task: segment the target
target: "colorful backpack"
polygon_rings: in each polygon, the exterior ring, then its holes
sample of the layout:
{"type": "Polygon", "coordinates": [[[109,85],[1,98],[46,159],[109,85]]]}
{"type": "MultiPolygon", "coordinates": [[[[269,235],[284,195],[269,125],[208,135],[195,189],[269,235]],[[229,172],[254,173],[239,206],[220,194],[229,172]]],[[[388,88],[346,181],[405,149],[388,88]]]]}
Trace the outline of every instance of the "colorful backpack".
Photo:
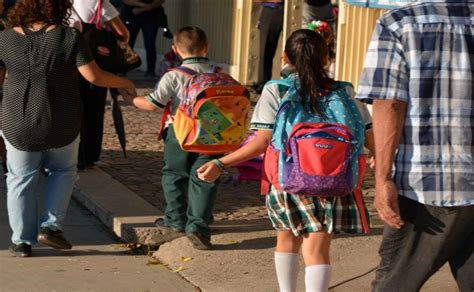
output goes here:
{"type": "Polygon", "coordinates": [[[219,68],[215,67],[212,73],[198,73],[186,67],[178,67],[173,69],[190,77],[184,85],[180,95],[180,102],[173,121],[173,125],[176,137],[182,149],[189,152],[195,152],[203,154],[220,154],[234,151],[240,146],[248,128],[248,114],[250,107],[250,95],[248,90],[227,74],[220,72],[219,68]]]}
{"type": "Polygon", "coordinates": [[[353,86],[349,83],[343,82],[337,82],[334,88],[326,95],[319,98],[324,118],[308,110],[309,102],[306,107],[301,103],[296,85],[297,81],[293,75],[286,79],[275,81],[270,81],[288,90],[281,101],[274,126],[272,140],[265,154],[264,171],[267,181],[279,190],[298,195],[328,197],[349,195],[362,180],[365,163],[362,153],[364,141],[364,126],[359,113],[354,102],[346,92],[346,86],[353,86]]]}

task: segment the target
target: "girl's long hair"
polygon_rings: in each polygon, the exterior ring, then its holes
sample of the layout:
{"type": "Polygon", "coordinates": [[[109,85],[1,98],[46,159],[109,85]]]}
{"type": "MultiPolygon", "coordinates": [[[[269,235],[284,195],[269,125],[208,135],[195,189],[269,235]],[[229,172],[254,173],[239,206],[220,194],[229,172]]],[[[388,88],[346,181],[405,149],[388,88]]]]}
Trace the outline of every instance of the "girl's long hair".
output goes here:
{"type": "Polygon", "coordinates": [[[302,102],[306,106],[308,97],[310,105],[312,111],[321,116],[325,116],[324,115],[317,97],[323,94],[322,90],[329,89],[334,82],[325,69],[325,63],[328,59],[328,47],[324,39],[317,33],[313,31],[305,29],[301,29],[292,33],[288,39],[285,46],[285,52],[291,65],[295,67],[300,83],[299,94],[302,102]]]}
{"type": "MultiPolygon", "coordinates": [[[[13,27],[16,26],[28,26],[36,22],[41,22],[50,25],[62,25],[67,26],[70,18],[72,5],[72,0],[18,0],[8,13],[8,17],[9,25],[13,27]]],[[[79,2],[83,0],[75,0],[79,2]]]]}

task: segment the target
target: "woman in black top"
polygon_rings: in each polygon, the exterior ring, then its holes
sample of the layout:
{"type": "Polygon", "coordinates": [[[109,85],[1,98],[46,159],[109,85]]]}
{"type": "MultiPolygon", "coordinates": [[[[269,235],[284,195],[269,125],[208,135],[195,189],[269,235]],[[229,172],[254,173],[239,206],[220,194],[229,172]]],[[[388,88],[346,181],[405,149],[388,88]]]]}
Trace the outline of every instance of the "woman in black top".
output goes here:
{"type": "Polygon", "coordinates": [[[105,87],[122,88],[131,93],[135,91],[133,84],[127,80],[100,70],[93,59],[87,46],[78,31],[67,26],[72,4],[70,0],[24,0],[18,2],[9,13],[9,22],[13,28],[0,32],[0,61],[5,63],[9,76],[5,84],[1,113],[1,125],[7,148],[8,165],[7,188],[8,186],[7,201],[10,226],[13,230],[11,252],[20,256],[31,256],[31,245],[39,241],[54,248],[71,249],[71,244],[64,238],[61,228],[76,178],[77,155],[81,122],[81,105],[78,89],[78,72],[89,82],[105,87]],[[43,171],[47,176],[44,210],[39,218],[40,228],[38,233],[38,223],[35,190],[38,178],[43,171]]]}

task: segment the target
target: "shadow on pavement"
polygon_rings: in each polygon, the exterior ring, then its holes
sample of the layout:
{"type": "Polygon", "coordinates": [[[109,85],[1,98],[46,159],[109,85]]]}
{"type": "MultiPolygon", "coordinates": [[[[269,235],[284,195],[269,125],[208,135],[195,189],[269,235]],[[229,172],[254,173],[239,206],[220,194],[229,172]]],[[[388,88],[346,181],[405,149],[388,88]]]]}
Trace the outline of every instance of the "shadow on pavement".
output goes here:
{"type": "Polygon", "coordinates": [[[276,239],[273,235],[269,237],[257,238],[253,239],[243,240],[244,241],[228,244],[213,244],[213,250],[217,251],[232,250],[256,250],[267,249],[275,247],[276,243],[276,239]]]}

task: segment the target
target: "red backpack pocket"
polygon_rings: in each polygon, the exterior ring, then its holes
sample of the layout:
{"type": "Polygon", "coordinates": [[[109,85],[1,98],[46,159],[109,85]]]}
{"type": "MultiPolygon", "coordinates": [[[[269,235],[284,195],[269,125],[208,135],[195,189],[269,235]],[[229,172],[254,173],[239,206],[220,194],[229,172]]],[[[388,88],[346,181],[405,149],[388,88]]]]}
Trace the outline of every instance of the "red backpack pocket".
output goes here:
{"type": "Polygon", "coordinates": [[[346,154],[350,147],[349,143],[332,139],[317,137],[309,137],[296,140],[296,145],[299,161],[300,168],[307,174],[321,176],[335,176],[345,169],[346,154]]]}

